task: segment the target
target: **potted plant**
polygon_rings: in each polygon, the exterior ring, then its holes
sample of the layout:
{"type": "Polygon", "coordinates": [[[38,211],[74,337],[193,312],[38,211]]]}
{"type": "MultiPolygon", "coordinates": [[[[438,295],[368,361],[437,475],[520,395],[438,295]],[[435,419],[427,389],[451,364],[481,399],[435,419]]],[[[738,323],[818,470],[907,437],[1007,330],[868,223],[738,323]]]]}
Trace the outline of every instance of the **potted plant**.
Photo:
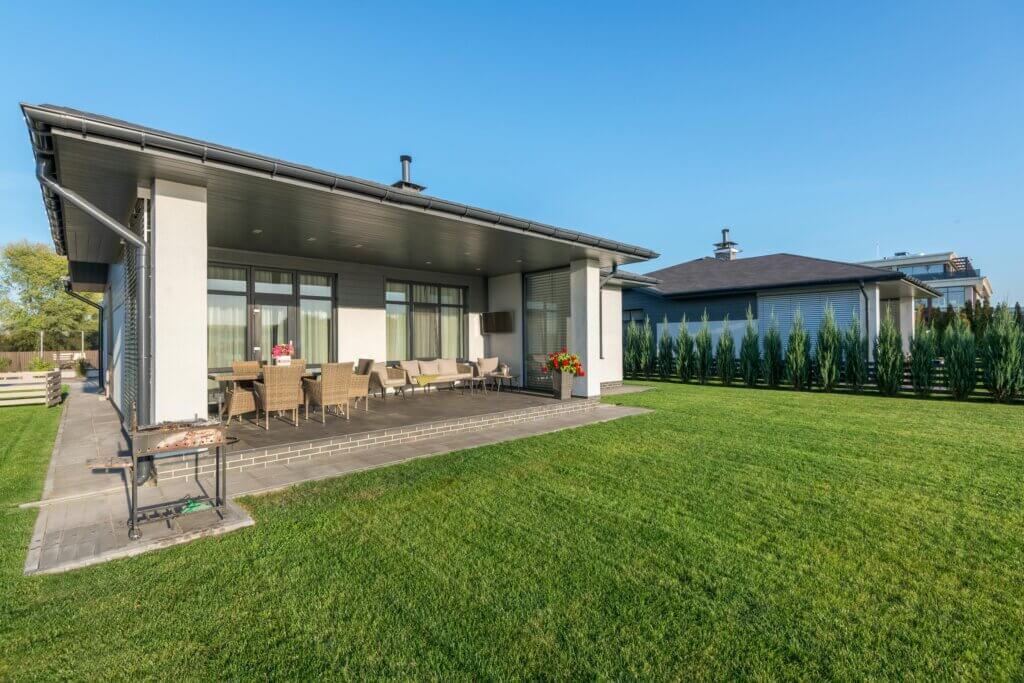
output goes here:
{"type": "Polygon", "coordinates": [[[290,365],[292,355],[294,352],[294,347],[290,342],[286,344],[278,344],[273,347],[271,353],[273,361],[277,365],[290,365]]]}
{"type": "Polygon", "coordinates": [[[570,354],[564,347],[561,351],[549,354],[546,362],[542,370],[545,374],[552,373],[552,383],[556,396],[561,400],[567,400],[571,398],[574,381],[576,377],[584,377],[585,373],[580,360],[576,354],[570,354]]]}

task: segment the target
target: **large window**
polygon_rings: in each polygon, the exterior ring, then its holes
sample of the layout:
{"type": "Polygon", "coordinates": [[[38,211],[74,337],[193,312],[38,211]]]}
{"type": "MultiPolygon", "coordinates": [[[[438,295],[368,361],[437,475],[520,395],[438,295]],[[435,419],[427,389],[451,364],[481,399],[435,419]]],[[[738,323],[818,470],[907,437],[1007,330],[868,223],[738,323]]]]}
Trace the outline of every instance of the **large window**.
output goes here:
{"type": "Polygon", "coordinates": [[[257,359],[269,361],[274,344],[294,342],[297,354],[310,365],[319,365],[332,359],[335,321],[334,310],[334,280],[332,275],[228,265],[210,264],[208,268],[208,364],[210,368],[226,369],[236,360],[257,359]]]}
{"type": "Polygon", "coordinates": [[[393,361],[412,359],[432,359],[441,357],[462,359],[466,358],[466,332],[465,323],[466,301],[465,289],[460,287],[393,281],[387,281],[385,288],[387,359],[393,361]]]}
{"type": "Polygon", "coordinates": [[[208,365],[212,368],[223,368],[230,367],[232,361],[246,358],[247,312],[247,292],[248,286],[246,268],[237,267],[210,265],[208,269],[208,365]]]}

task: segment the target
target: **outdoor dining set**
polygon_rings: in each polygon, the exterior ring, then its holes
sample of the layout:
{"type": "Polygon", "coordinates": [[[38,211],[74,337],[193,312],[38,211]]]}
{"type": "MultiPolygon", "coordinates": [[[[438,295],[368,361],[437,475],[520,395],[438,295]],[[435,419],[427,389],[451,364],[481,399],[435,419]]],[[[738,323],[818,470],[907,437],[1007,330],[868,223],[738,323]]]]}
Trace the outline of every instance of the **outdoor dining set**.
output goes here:
{"type": "Polygon", "coordinates": [[[419,388],[424,395],[443,387],[487,395],[489,386],[497,393],[503,387],[518,388],[518,377],[496,358],[479,358],[476,362],[461,363],[451,359],[401,361],[393,366],[370,359],[361,359],[357,362],[325,363],[317,368],[308,368],[304,360],[292,358],[288,364],[265,364],[260,361],[233,361],[231,372],[213,372],[208,377],[222,387],[223,397],[218,406],[218,415],[227,422],[237,417],[240,423],[243,415],[254,414],[257,424],[269,430],[271,413],[290,414],[294,426],[298,427],[300,408],[304,409],[304,417],[308,422],[310,407],[320,408],[321,422],[325,424],[328,411],[350,420],[352,408],[362,404],[364,410],[369,412],[369,398],[378,396],[384,401],[390,393],[405,398],[419,388]]]}

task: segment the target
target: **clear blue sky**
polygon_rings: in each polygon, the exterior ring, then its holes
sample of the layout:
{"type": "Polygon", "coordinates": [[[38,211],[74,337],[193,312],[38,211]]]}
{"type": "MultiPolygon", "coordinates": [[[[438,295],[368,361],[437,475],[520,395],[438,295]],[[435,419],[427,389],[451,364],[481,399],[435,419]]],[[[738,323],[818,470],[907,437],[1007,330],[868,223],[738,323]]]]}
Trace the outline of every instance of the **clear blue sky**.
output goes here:
{"type": "Polygon", "coordinates": [[[38,5],[9,2],[0,9],[0,240],[49,238],[18,101],[62,104],[366,178],[389,182],[397,178],[399,153],[414,155],[414,178],[438,195],[655,248],[664,256],[641,271],[708,254],[721,226],[730,226],[747,256],[782,251],[845,260],[865,259],[899,250],[953,250],[970,256],[991,278],[998,299],[1024,300],[1024,2],[1000,3],[774,3],[638,6],[589,2],[573,7],[527,4],[336,3],[294,11],[284,3],[125,4],[120,10],[79,3],[38,5]]]}

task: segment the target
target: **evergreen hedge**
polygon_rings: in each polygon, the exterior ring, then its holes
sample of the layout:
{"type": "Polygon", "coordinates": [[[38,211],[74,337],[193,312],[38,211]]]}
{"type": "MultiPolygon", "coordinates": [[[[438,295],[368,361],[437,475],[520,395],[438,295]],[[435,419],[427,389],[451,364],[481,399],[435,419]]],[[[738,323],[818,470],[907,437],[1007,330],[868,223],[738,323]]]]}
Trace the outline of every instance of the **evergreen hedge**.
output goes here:
{"type": "Polygon", "coordinates": [[[658,342],[657,361],[657,370],[659,377],[664,380],[673,375],[675,367],[675,343],[668,329],[668,319],[666,314],[663,319],[663,327],[661,335],[658,342]]]}
{"type": "Polygon", "coordinates": [[[695,362],[694,341],[688,330],[688,322],[685,313],[682,319],[676,344],[677,354],[678,358],[677,367],[679,379],[684,383],[691,381],[693,379],[695,371],[695,362]]]}
{"type": "Polygon", "coordinates": [[[958,316],[952,322],[946,330],[944,344],[944,350],[947,385],[953,396],[959,400],[965,399],[974,391],[977,381],[976,365],[977,359],[975,339],[965,320],[958,316]]]}
{"type": "Polygon", "coordinates": [[[639,331],[637,349],[637,356],[638,372],[646,377],[650,376],[651,372],[653,348],[653,336],[649,317],[645,316],[644,322],[639,331]]]}
{"type": "Polygon", "coordinates": [[[936,332],[929,326],[919,323],[910,344],[911,359],[910,369],[911,373],[911,383],[916,394],[922,397],[927,397],[932,391],[936,383],[936,362],[938,354],[938,341],[936,332]]]}
{"type": "Polygon", "coordinates": [[[1021,330],[1008,306],[999,305],[986,327],[980,346],[980,352],[984,382],[988,391],[996,402],[1005,402],[1014,398],[1021,389],[1022,360],[1021,355],[1021,330]]]}
{"type": "Polygon", "coordinates": [[[842,348],[845,372],[845,382],[853,391],[858,392],[862,391],[868,380],[868,346],[866,336],[862,334],[859,318],[855,314],[850,325],[844,334],[842,348]]]}
{"type": "Polygon", "coordinates": [[[786,355],[786,365],[789,383],[796,391],[810,389],[810,339],[803,325],[801,312],[797,310],[794,315],[787,346],[786,355]]]}
{"type": "Polygon", "coordinates": [[[773,314],[771,322],[766,332],[764,343],[763,372],[765,380],[769,387],[778,388],[782,381],[785,371],[782,342],[777,322],[773,314]]]}
{"type": "Polygon", "coordinates": [[[695,338],[695,376],[700,384],[706,384],[712,375],[713,354],[712,356],[712,335],[711,335],[708,315],[706,309],[702,317],[702,325],[695,338]]]}
{"type": "Polygon", "coordinates": [[[818,370],[817,375],[819,387],[826,392],[831,392],[839,382],[839,377],[841,357],[841,337],[836,322],[833,307],[827,306],[825,313],[824,320],[818,331],[815,353],[818,370]]]}

